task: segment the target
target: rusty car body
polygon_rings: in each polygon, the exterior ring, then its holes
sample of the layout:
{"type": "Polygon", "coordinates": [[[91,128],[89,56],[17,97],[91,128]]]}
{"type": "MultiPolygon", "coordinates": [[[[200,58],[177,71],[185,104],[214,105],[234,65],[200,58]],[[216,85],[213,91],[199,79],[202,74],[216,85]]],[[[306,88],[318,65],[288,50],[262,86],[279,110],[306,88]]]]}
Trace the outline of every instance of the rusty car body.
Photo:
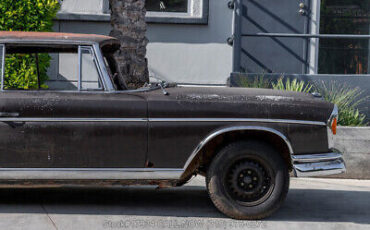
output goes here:
{"type": "Polygon", "coordinates": [[[289,186],[289,171],[299,177],[329,175],[345,172],[345,165],[341,153],[331,146],[331,139],[334,134],[338,112],[335,105],[325,102],[322,98],[309,94],[259,89],[216,87],[170,87],[164,83],[153,84],[136,90],[126,90],[117,84],[114,76],[116,71],[112,55],[120,46],[119,40],[106,36],[52,33],[10,32],[0,32],[1,65],[0,120],[0,182],[2,186],[42,186],[78,184],[108,185],[117,184],[154,184],[162,187],[182,185],[194,175],[199,174],[207,177],[207,187],[211,197],[217,208],[228,216],[239,219],[256,219],[268,216],[282,204],[289,186]],[[80,55],[77,88],[73,90],[26,90],[8,89],[4,87],[6,53],[23,52],[35,53],[52,49],[76,49],[80,55]],[[81,49],[90,49],[99,75],[99,90],[84,90],[81,86],[81,49]],[[238,155],[237,161],[229,156],[238,155]]]}

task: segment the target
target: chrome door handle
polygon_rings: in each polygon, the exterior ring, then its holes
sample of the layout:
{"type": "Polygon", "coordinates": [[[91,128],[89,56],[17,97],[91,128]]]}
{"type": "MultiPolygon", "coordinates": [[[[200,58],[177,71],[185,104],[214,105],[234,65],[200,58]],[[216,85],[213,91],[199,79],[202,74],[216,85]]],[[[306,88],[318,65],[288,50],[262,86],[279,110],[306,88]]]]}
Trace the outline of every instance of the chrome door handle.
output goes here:
{"type": "Polygon", "coordinates": [[[0,117],[18,117],[19,115],[19,113],[15,112],[0,112],[0,117]]]}

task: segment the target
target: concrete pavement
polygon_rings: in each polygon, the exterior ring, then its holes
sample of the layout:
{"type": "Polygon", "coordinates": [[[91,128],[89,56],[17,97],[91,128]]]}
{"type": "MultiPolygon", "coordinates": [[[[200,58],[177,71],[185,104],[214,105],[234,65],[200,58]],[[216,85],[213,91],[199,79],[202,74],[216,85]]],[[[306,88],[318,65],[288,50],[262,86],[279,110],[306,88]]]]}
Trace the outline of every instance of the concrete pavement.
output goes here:
{"type": "Polygon", "coordinates": [[[186,187],[157,190],[151,187],[102,188],[104,189],[90,188],[34,189],[0,189],[0,229],[40,229],[76,229],[80,230],[107,229],[250,229],[303,229],[370,229],[370,181],[330,179],[300,179],[292,178],[290,191],[285,205],[274,215],[266,220],[258,221],[238,221],[227,218],[216,210],[209,199],[204,186],[204,178],[200,177],[193,179],[186,187]]]}

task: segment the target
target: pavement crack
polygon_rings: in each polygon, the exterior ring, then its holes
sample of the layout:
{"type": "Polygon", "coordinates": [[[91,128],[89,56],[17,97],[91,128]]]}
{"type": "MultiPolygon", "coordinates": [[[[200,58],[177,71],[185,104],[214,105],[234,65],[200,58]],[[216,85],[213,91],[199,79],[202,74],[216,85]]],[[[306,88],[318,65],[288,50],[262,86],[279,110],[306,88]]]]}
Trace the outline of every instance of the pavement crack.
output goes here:
{"type": "Polygon", "coordinates": [[[52,218],[51,218],[44,205],[41,203],[41,206],[48,218],[51,222],[54,227],[54,229],[58,230],[58,229],[55,223],[52,218]]]}

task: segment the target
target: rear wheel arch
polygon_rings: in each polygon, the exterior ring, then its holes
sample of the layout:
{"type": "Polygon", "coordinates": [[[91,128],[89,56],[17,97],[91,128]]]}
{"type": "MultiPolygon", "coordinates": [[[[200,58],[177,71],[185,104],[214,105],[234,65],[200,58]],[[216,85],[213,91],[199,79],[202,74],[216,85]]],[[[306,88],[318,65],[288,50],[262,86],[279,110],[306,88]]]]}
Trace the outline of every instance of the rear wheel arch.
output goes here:
{"type": "Polygon", "coordinates": [[[222,148],[234,142],[249,140],[254,140],[264,142],[270,145],[278,151],[286,163],[289,170],[293,169],[292,168],[291,154],[293,153],[292,145],[287,137],[279,131],[268,127],[250,126],[239,126],[235,127],[230,127],[216,131],[207,136],[197,147],[187,161],[184,168],[185,170],[181,178],[184,179],[197,172],[201,174],[205,173],[212,160],[222,148]]]}

